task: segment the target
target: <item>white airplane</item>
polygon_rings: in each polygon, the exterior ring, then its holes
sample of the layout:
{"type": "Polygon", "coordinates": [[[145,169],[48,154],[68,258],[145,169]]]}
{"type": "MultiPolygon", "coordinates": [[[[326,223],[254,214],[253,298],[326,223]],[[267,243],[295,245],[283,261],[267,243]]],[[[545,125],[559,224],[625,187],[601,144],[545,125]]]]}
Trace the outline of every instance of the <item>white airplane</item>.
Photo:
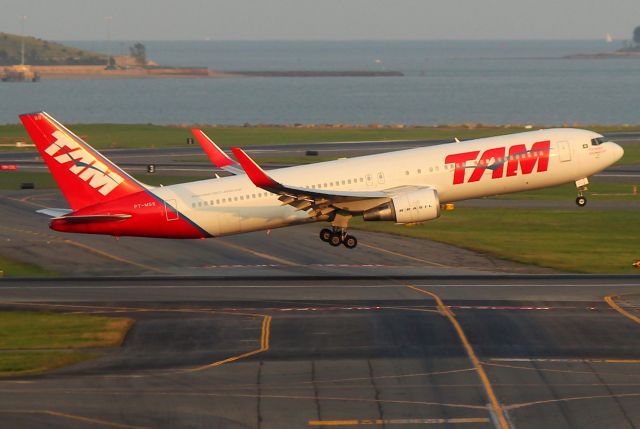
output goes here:
{"type": "Polygon", "coordinates": [[[199,130],[194,130],[194,134],[214,163],[232,174],[231,176],[160,187],[144,185],[126,173],[46,113],[40,112],[19,116],[69,204],[70,209],[44,209],[38,211],[53,217],[50,226],[53,230],[65,232],[169,238],[209,238],[321,221],[330,223],[331,227],[321,229],[320,238],[334,246],[356,247],[357,239],[346,232],[352,216],[361,216],[367,221],[390,221],[400,224],[419,223],[439,218],[441,205],[462,200],[575,183],[578,191],[577,204],[584,207],[588,177],[605,169],[623,156],[623,148],[594,132],[576,129],[549,129],[406,150],[272,170],[266,173],[240,148],[231,148],[238,162],[233,161],[199,130]]]}

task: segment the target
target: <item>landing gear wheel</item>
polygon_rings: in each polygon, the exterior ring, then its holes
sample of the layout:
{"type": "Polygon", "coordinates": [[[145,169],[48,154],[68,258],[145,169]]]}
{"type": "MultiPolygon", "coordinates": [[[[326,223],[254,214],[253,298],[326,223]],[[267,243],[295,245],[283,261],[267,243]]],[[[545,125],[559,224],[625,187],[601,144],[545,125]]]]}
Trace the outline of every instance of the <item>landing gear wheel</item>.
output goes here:
{"type": "Polygon", "coordinates": [[[578,196],[576,199],[576,203],[579,207],[583,207],[587,204],[587,200],[586,197],[582,196],[578,196]]]}
{"type": "Polygon", "coordinates": [[[320,231],[320,232],[319,236],[321,240],[325,242],[329,242],[331,238],[332,232],[330,229],[324,228],[320,231]]]}
{"type": "Polygon", "coordinates": [[[339,246],[342,242],[342,238],[340,234],[339,233],[335,234],[332,234],[328,243],[335,247],[339,246]]]}
{"type": "Polygon", "coordinates": [[[347,235],[343,240],[343,245],[349,249],[352,249],[356,247],[357,245],[357,240],[354,236],[350,235],[347,235]]]}

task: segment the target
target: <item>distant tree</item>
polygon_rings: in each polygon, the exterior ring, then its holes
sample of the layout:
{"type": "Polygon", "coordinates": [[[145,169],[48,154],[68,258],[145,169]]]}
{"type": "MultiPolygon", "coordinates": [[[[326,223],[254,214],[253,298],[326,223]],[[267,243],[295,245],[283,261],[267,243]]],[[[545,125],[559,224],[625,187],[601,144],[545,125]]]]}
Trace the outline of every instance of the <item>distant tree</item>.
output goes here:
{"type": "Polygon", "coordinates": [[[147,64],[146,55],[146,49],[143,44],[139,42],[130,47],[130,56],[134,58],[139,65],[144,66],[147,64]]]}
{"type": "Polygon", "coordinates": [[[636,46],[640,46],[640,26],[638,26],[634,29],[633,36],[633,40],[636,46]]]}
{"type": "MultiPolygon", "coordinates": [[[[116,69],[116,62],[113,56],[109,56],[107,61],[107,65],[106,69],[108,70],[112,70],[116,69]]],[[[99,58],[94,57],[91,58],[94,62],[97,58],[99,61],[99,58]]]]}

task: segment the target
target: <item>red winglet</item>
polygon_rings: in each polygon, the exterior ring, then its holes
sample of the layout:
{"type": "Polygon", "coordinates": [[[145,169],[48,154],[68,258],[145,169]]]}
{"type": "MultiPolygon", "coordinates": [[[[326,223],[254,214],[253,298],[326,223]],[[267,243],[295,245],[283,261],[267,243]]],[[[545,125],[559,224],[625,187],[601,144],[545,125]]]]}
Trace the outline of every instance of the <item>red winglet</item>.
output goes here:
{"type": "Polygon", "coordinates": [[[222,151],[202,130],[195,128],[191,130],[196,139],[203,149],[212,163],[219,168],[226,166],[235,164],[235,162],[222,151]]]}
{"type": "Polygon", "coordinates": [[[282,186],[266,174],[262,168],[258,165],[240,148],[233,147],[231,149],[234,155],[251,181],[258,187],[263,188],[277,188],[282,186]]]}

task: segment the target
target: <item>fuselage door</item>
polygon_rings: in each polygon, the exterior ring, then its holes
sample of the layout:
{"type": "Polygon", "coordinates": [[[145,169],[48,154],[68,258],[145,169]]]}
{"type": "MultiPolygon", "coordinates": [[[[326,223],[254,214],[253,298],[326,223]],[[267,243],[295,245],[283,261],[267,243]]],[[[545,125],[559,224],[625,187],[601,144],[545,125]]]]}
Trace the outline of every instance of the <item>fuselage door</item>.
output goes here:
{"type": "Polygon", "coordinates": [[[177,201],[174,199],[169,199],[164,202],[165,213],[167,221],[174,221],[179,219],[179,214],[177,205],[177,201]]]}
{"type": "Polygon", "coordinates": [[[571,147],[568,141],[559,141],[558,144],[558,149],[560,161],[563,162],[571,161],[571,147]]]}
{"type": "Polygon", "coordinates": [[[366,176],[366,180],[367,186],[372,186],[373,184],[373,178],[371,174],[369,173],[367,173],[366,176]]]}

